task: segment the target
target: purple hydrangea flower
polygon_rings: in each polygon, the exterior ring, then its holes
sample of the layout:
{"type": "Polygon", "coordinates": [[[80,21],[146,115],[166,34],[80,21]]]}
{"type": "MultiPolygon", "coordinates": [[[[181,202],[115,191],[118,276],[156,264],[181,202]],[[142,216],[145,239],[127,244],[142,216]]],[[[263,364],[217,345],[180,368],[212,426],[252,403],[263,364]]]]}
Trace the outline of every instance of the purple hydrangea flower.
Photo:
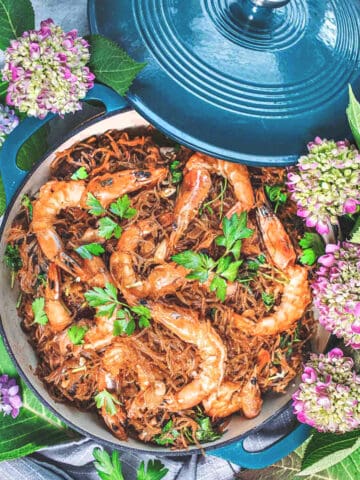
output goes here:
{"type": "Polygon", "coordinates": [[[19,392],[19,387],[14,379],[9,379],[8,375],[0,375],[0,411],[7,415],[11,414],[14,419],[18,416],[20,407],[22,406],[22,401],[19,392]]]}
{"type": "Polygon", "coordinates": [[[342,244],[336,245],[330,244],[326,246],[326,253],[317,260],[322,266],[317,269],[315,279],[312,286],[314,303],[319,313],[319,321],[326,329],[334,334],[338,337],[344,339],[345,343],[355,349],[360,349],[360,245],[352,243],[344,242],[342,244]]]}
{"type": "Polygon", "coordinates": [[[296,202],[299,216],[303,217],[308,227],[315,227],[319,234],[326,234],[330,232],[329,224],[337,224],[337,216],[349,213],[354,213],[360,203],[360,153],[346,141],[337,142],[316,137],[314,141],[308,144],[309,154],[300,158],[296,167],[289,169],[287,181],[287,185],[291,193],[291,198],[296,202]]]}
{"type": "Polygon", "coordinates": [[[327,354],[311,354],[310,361],[306,364],[299,389],[293,395],[293,410],[299,421],[308,424],[321,432],[342,433],[356,429],[360,426],[360,377],[353,369],[353,359],[345,357],[341,349],[335,348],[327,354]]]}
{"type": "Polygon", "coordinates": [[[41,30],[33,30],[26,32],[19,38],[10,42],[10,46],[5,53],[5,65],[3,71],[3,79],[9,82],[6,100],[9,105],[14,105],[22,112],[41,118],[45,117],[48,112],[57,113],[61,115],[81,109],[80,99],[86,95],[87,90],[93,87],[94,76],[86,65],[89,60],[89,45],[85,39],[77,36],[77,31],[73,30],[66,33],[50,19],[41,22],[41,30]]]}
{"type": "Polygon", "coordinates": [[[19,120],[14,111],[10,110],[8,106],[4,106],[0,103],[0,148],[4,142],[6,135],[10,134],[13,129],[19,124],[19,120]]]}

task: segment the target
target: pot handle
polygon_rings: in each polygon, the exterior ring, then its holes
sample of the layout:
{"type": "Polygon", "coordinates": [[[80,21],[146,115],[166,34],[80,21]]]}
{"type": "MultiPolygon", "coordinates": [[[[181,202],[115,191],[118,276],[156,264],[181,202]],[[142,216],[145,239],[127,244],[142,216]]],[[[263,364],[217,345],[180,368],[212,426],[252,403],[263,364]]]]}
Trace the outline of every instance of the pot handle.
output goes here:
{"type": "Polygon", "coordinates": [[[243,445],[243,440],[228,445],[215,450],[210,450],[208,453],[231,462],[239,466],[250,469],[258,469],[265,468],[275,463],[288,455],[302,444],[307,439],[310,434],[311,429],[308,425],[300,424],[290,433],[263,450],[252,452],[246,451],[243,445]]]}
{"type": "MultiPolygon", "coordinates": [[[[26,140],[40,128],[54,118],[55,114],[49,113],[44,119],[40,119],[32,117],[28,117],[17,126],[9,135],[0,150],[0,171],[2,178],[7,201],[8,204],[12,197],[26,175],[27,171],[19,168],[16,163],[17,153],[26,140]]],[[[116,112],[128,107],[127,101],[114,91],[105,85],[95,84],[93,88],[89,90],[83,101],[92,100],[97,100],[104,104],[106,113],[116,112]]]]}

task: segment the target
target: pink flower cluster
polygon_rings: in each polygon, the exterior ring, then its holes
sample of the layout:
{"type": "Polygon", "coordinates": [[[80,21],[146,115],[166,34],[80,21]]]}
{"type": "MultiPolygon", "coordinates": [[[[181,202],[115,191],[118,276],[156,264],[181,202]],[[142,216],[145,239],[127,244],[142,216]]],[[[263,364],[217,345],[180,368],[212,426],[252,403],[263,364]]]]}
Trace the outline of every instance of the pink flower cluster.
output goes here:
{"type": "Polygon", "coordinates": [[[305,366],[302,376],[302,382],[293,396],[293,408],[298,420],[303,423],[307,423],[321,432],[343,433],[356,429],[360,426],[360,377],[353,369],[353,359],[344,356],[342,350],[335,348],[325,355],[311,354],[310,360],[305,366]]]}
{"type": "Polygon", "coordinates": [[[330,232],[329,224],[336,224],[338,216],[356,212],[357,206],[360,202],[360,153],[346,141],[337,142],[316,137],[314,141],[308,144],[309,155],[300,157],[297,166],[289,170],[287,178],[287,185],[291,193],[291,198],[297,203],[297,215],[304,218],[308,227],[315,227],[318,233],[325,234],[330,232]]]}
{"type": "Polygon", "coordinates": [[[344,242],[342,244],[336,245],[330,244],[326,246],[326,254],[317,259],[321,266],[316,270],[316,277],[312,287],[313,291],[314,303],[319,312],[319,322],[329,331],[338,337],[343,338],[346,343],[355,349],[360,349],[360,245],[344,242]]]}
{"type": "Polygon", "coordinates": [[[81,109],[79,100],[85,96],[88,89],[93,87],[94,76],[86,65],[90,59],[89,46],[85,39],[77,36],[77,31],[73,30],[66,33],[50,19],[41,22],[40,30],[25,31],[21,38],[12,41],[10,46],[5,53],[5,65],[3,71],[3,79],[9,83],[6,101],[28,115],[43,118],[48,112],[57,113],[61,115],[81,109]]]}

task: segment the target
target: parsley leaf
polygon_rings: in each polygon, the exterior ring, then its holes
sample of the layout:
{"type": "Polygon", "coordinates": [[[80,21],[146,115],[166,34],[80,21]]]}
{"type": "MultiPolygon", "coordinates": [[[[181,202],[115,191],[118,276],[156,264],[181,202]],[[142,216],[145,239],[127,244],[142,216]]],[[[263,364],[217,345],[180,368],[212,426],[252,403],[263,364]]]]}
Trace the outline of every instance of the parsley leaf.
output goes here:
{"type": "Polygon", "coordinates": [[[107,240],[111,238],[113,236],[118,239],[120,238],[122,232],[122,228],[113,220],[109,217],[104,217],[99,220],[99,226],[98,231],[99,235],[107,240]]]}
{"type": "Polygon", "coordinates": [[[164,446],[173,445],[180,434],[176,429],[173,429],[173,421],[169,420],[165,425],[162,430],[162,433],[154,436],[153,439],[158,445],[164,446]]]}
{"type": "Polygon", "coordinates": [[[263,292],[262,293],[262,298],[263,302],[268,309],[269,309],[274,305],[275,301],[274,295],[269,293],[263,292]]]}
{"type": "Polygon", "coordinates": [[[224,256],[230,253],[232,253],[235,259],[235,260],[239,260],[241,248],[241,240],[250,237],[253,233],[252,229],[247,228],[247,212],[243,212],[239,215],[234,213],[230,219],[225,216],[222,223],[223,231],[224,235],[219,236],[214,240],[218,246],[223,246],[226,250],[224,256]]]}
{"type": "Polygon", "coordinates": [[[225,279],[217,275],[215,275],[210,284],[210,291],[216,291],[216,294],[219,299],[223,302],[225,301],[226,297],[227,285],[225,279]]]}
{"type": "Polygon", "coordinates": [[[96,447],[93,451],[93,455],[95,459],[94,465],[100,478],[103,480],[125,480],[122,474],[122,468],[121,463],[119,457],[119,452],[115,450],[113,451],[111,456],[104,450],[96,447]]]}
{"type": "Polygon", "coordinates": [[[27,209],[30,221],[32,220],[33,214],[33,208],[32,203],[28,195],[24,194],[21,201],[21,205],[23,206],[27,209]]]}
{"type": "Polygon", "coordinates": [[[177,184],[181,182],[183,177],[183,176],[182,172],[178,170],[180,165],[180,161],[176,160],[172,162],[169,167],[171,174],[172,178],[172,182],[173,184],[177,184]]]}
{"type": "Polygon", "coordinates": [[[182,252],[171,257],[174,262],[178,264],[183,266],[191,271],[185,278],[199,280],[200,284],[206,282],[209,276],[209,273],[216,267],[216,262],[212,258],[205,254],[201,253],[194,252],[189,250],[182,252]]]}
{"type": "Polygon", "coordinates": [[[325,253],[325,249],[324,244],[322,239],[319,234],[314,233],[306,232],[302,238],[299,242],[299,244],[303,250],[303,254],[300,258],[300,263],[307,265],[313,265],[319,257],[325,253]]]}
{"type": "Polygon", "coordinates": [[[131,203],[129,198],[128,195],[125,195],[119,198],[118,198],[116,202],[110,204],[110,211],[115,215],[121,218],[122,219],[128,219],[132,218],[136,215],[137,211],[136,209],[130,207],[131,203]]]}
{"type": "Polygon", "coordinates": [[[151,312],[147,307],[142,305],[138,305],[131,308],[131,311],[138,316],[138,323],[140,328],[145,328],[149,326],[150,326],[151,312]]]}
{"type": "Polygon", "coordinates": [[[44,325],[48,323],[48,318],[44,310],[45,304],[45,299],[42,297],[40,297],[35,299],[32,303],[32,310],[34,314],[34,323],[37,323],[41,325],[44,325]]]}
{"type": "Polygon", "coordinates": [[[200,428],[196,431],[196,439],[201,442],[207,442],[216,440],[222,437],[220,435],[214,431],[211,422],[210,418],[205,416],[206,417],[201,417],[197,419],[197,423],[198,423],[200,428]]]}
{"type": "Polygon", "coordinates": [[[87,331],[88,331],[88,327],[84,326],[72,325],[67,331],[68,336],[71,342],[75,345],[80,345],[84,343],[84,337],[87,331]]]}
{"type": "Polygon", "coordinates": [[[8,244],[6,247],[4,257],[4,261],[6,265],[11,271],[11,288],[13,288],[15,280],[16,272],[17,272],[21,269],[23,264],[21,258],[18,247],[8,244]]]}
{"type": "Polygon", "coordinates": [[[97,314],[100,316],[106,316],[110,317],[114,314],[115,309],[120,303],[117,299],[117,290],[115,286],[111,283],[107,283],[104,289],[100,287],[95,287],[91,290],[87,291],[84,295],[87,301],[91,307],[97,308],[97,314]]]}
{"type": "Polygon", "coordinates": [[[350,236],[350,241],[353,243],[360,244],[360,216],[359,216],[356,221],[350,233],[351,237],[350,236]]]}
{"type": "Polygon", "coordinates": [[[274,213],[276,213],[279,207],[280,206],[285,204],[287,200],[288,194],[284,192],[284,188],[285,188],[283,184],[278,184],[280,185],[268,186],[270,185],[265,185],[265,191],[269,199],[274,205],[274,213]]]}
{"type": "Polygon", "coordinates": [[[238,261],[230,263],[226,270],[221,273],[221,276],[225,278],[231,282],[234,282],[237,277],[240,265],[243,263],[243,260],[238,260],[238,261]]]}
{"type": "Polygon", "coordinates": [[[142,461],[138,470],[137,475],[137,480],[160,480],[165,477],[169,470],[158,460],[149,460],[146,468],[144,461],[142,461]]]}
{"type": "Polygon", "coordinates": [[[76,252],[84,259],[90,259],[94,256],[99,256],[105,252],[105,250],[102,246],[102,245],[95,243],[91,243],[89,244],[83,245],[75,249],[76,252]]]}
{"type": "Polygon", "coordinates": [[[87,199],[86,204],[89,208],[89,213],[92,215],[96,216],[100,216],[106,213],[106,211],[104,207],[103,208],[100,202],[92,193],[88,193],[87,195],[87,199]]]}
{"type": "Polygon", "coordinates": [[[135,330],[136,326],[134,319],[129,310],[130,309],[122,309],[117,312],[117,317],[113,324],[113,335],[118,336],[124,334],[129,336],[133,334],[135,330]]]}
{"type": "Polygon", "coordinates": [[[115,404],[120,405],[120,403],[111,393],[106,390],[101,390],[94,398],[95,402],[98,409],[105,407],[106,412],[110,415],[112,416],[116,414],[117,410],[115,404]]]}
{"type": "Polygon", "coordinates": [[[82,180],[88,178],[88,173],[85,167],[81,166],[72,174],[71,179],[74,180],[82,180]]]}

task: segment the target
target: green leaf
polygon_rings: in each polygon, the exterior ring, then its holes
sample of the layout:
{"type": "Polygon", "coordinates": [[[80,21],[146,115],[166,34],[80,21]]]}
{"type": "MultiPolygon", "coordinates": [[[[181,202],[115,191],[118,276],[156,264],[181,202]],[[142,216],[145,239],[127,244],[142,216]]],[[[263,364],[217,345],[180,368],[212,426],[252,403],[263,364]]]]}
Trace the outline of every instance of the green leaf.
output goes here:
{"type": "Polygon", "coordinates": [[[102,206],[100,202],[92,193],[88,193],[87,195],[87,199],[86,204],[89,208],[89,212],[90,214],[96,216],[100,216],[107,212],[106,211],[102,206]]]}
{"type": "MultiPolygon", "coordinates": [[[[360,443],[359,430],[340,435],[328,433],[327,434],[315,432],[307,445],[301,467],[303,468],[298,475],[301,476],[312,475],[332,466],[340,462],[360,448],[360,443]]],[[[360,455],[360,450],[358,452],[360,455]]]]}
{"type": "Polygon", "coordinates": [[[140,328],[145,328],[150,326],[151,313],[150,309],[145,306],[141,305],[131,307],[131,311],[139,317],[138,319],[138,323],[140,328]]]}
{"type": "Polygon", "coordinates": [[[274,305],[275,299],[273,294],[269,294],[265,292],[261,292],[263,293],[261,294],[264,305],[270,308],[274,305]]]}
{"type": "Polygon", "coordinates": [[[133,318],[129,313],[130,312],[125,312],[121,309],[118,313],[118,317],[115,321],[114,319],[113,328],[113,335],[115,336],[119,336],[125,334],[129,336],[130,336],[134,333],[136,326],[135,322],[133,318]],[[124,315],[122,313],[123,311],[124,315]]]}
{"type": "Polygon", "coordinates": [[[0,177],[0,215],[1,217],[4,213],[6,208],[6,197],[3,182],[1,176],[0,177]]]}
{"type": "Polygon", "coordinates": [[[113,236],[118,239],[120,238],[122,232],[122,228],[113,220],[109,217],[104,217],[99,220],[99,226],[98,231],[99,235],[107,240],[111,238],[113,236]]]}
{"type": "Polygon", "coordinates": [[[134,79],[146,64],[137,62],[127,55],[127,53],[123,50],[114,42],[106,38],[99,35],[91,35],[88,39],[90,47],[91,56],[89,64],[91,70],[95,75],[97,80],[109,86],[122,96],[126,94],[134,79]]]}
{"type": "Polygon", "coordinates": [[[136,209],[130,207],[131,203],[129,198],[128,195],[125,195],[119,198],[118,198],[116,202],[110,204],[110,211],[122,219],[128,219],[132,218],[136,215],[137,211],[136,209]]]}
{"type": "Polygon", "coordinates": [[[19,250],[17,246],[13,246],[9,243],[6,247],[4,257],[4,261],[6,265],[11,271],[16,272],[20,270],[22,266],[22,261],[20,255],[19,250]]]}
{"type": "Polygon", "coordinates": [[[187,268],[191,270],[195,270],[201,268],[202,264],[202,259],[200,254],[196,252],[189,250],[177,254],[172,256],[171,258],[174,262],[187,268]]]}
{"type": "Polygon", "coordinates": [[[285,187],[284,187],[283,183],[279,185],[272,185],[274,186],[265,185],[265,191],[270,201],[275,204],[274,208],[274,212],[276,213],[280,205],[284,205],[286,203],[287,199],[287,195],[288,194],[283,191],[285,187]]]}
{"type": "Polygon", "coordinates": [[[87,178],[88,178],[88,173],[84,166],[81,166],[72,174],[71,179],[74,180],[83,180],[87,178]]]}
{"type": "Polygon", "coordinates": [[[95,287],[84,294],[85,298],[91,307],[97,308],[97,315],[111,317],[114,312],[116,307],[120,304],[117,298],[117,290],[115,286],[110,283],[106,283],[105,289],[99,287],[95,287]]]}
{"type": "Polygon", "coordinates": [[[99,256],[105,252],[105,250],[102,246],[102,245],[95,243],[89,243],[91,244],[86,244],[79,247],[75,249],[75,252],[79,254],[83,259],[90,259],[94,256],[99,256]]]}
{"type": "Polygon", "coordinates": [[[198,418],[197,420],[197,424],[198,422],[200,428],[196,431],[196,437],[198,441],[203,442],[207,442],[216,440],[222,437],[221,436],[213,430],[213,426],[212,426],[210,418],[205,416],[206,417],[198,418]]]}
{"type": "Polygon", "coordinates": [[[166,446],[169,445],[173,445],[180,434],[179,433],[176,429],[173,429],[173,421],[169,420],[162,429],[162,433],[154,436],[153,439],[158,445],[166,446]]]}
{"type": "Polygon", "coordinates": [[[44,310],[45,304],[45,299],[42,297],[40,297],[35,299],[32,303],[32,310],[34,314],[34,323],[37,323],[41,325],[44,325],[48,323],[48,318],[44,310]]]}
{"type": "Polygon", "coordinates": [[[325,247],[322,239],[319,234],[314,233],[306,232],[299,242],[300,247],[303,249],[303,253],[300,259],[300,263],[307,265],[312,265],[316,262],[317,258],[325,253],[325,247]]]}
{"type": "Polygon", "coordinates": [[[88,331],[88,327],[84,326],[72,325],[67,331],[68,336],[71,342],[75,345],[80,345],[84,343],[84,337],[87,331],[88,331]]]}
{"type": "Polygon", "coordinates": [[[243,260],[238,260],[240,261],[232,262],[229,266],[225,271],[221,273],[221,276],[225,278],[231,282],[234,282],[238,274],[238,271],[240,266],[243,262],[243,260]]]}
{"type": "Polygon", "coordinates": [[[360,216],[359,216],[356,221],[355,224],[350,233],[350,241],[353,243],[360,244],[360,216]]]}
{"type": "Polygon", "coordinates": [[[142,461],[138,470],[137,475],[137,480],[160,480],[165,477],[169,470],[158,460],[149,460],[146,469],[144,461],[142,461]]]}
{"type": "Polygon", "coordinates": [[[30,0],[0,0],[0,49],[4,50],[8,47],[11,40],[21,36],[24,31],[34,29],[34,11],[30,0]]]}
{"type": "Polygon", "coordinates": [[[104,480],[125,480],[122,474],[122,468],[120,460],[118,451],[114,450],[111,457],[105,450],[96,447],[93,451],[93,455],[95,459],[94,465],[100,478],[104,480]]]}
{"type": "Polygon", "coordinates": [[[218,276],[214,276],[214,277],[211,282],[210,287],[210,291],[216,291],[216,295],[220,300],[220,301],[224,302],[226,298],[227,285],[226,281],[222,278],[218,276]]]}
{"type": "Polygon", "coordinates": [[[0,76],[0,102],[5,103],[5,99],[7,92],[8,86],[8,82],[2,81],[0,76]]]}
{"type": "Polygon", "coordinates": [[[76,434],[67,428],[61,421],[45,408],[23,382],[19,378],[15,367],[12,363],[7,353],[2,340],[0,336],[0,375],[5,374],[15,378],[20,385],[23,404],[20,410],[18,417],[14,419],[10,416],[1,416],[0,427],[0,461],[15,459],[28,455],[42,448],[63,442],[76,439],[76,434]]]}
{"type": "Polygon", "coordinates": [[[17,155],[17,165],[23,170],[29,170],[37,162],[38,162],[48,149],[48,139],[49,125],[45,125],[42,127],[29,137],[21,147],[17,155]]]}
{"type": "Polygon", "coordinates": [[[115,404],[121,405],[120,404],[120,403],[111,393],[106,390],[101,390],[94,398],[95,402],[98,409],[102,408],[104,406],[107,413],[111,416],[115,415],[117,411],[115,404]]]}
{"type": "Polygon", "coordinates": [[[357,100],[352,89],[351,85],[349,85],[349,105],[346,111],[348,119],[349,124],[356,142],[359,149],[360,147],[360,104],[357,100]]]}
{"type": "Polygon", "coordinates": [[[21,201],[21,205],[25,207],[27,209],[28,213],[29,219],[32,220],[33,212],[33,208],[32,203],[28,195],[24,194],[21,201]]]}
{"type": "Polygon", "coordinates": [[[231,262],[231,257],[229,256],[225,256],[227,257],[222,257],[219,259],[216,271],[217,274],[221,274],[228,269],[229,266],[231,262]]]}

